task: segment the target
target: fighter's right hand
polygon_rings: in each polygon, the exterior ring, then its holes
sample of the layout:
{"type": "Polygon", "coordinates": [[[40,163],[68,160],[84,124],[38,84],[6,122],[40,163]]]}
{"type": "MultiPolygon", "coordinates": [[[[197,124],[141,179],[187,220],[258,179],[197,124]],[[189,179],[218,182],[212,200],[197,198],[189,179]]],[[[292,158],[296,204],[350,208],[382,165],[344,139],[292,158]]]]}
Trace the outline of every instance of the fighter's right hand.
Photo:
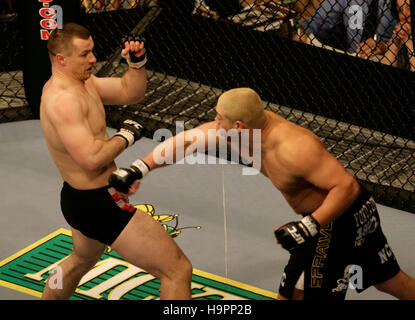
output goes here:
{"type": "Polygon", "coordinates": [[[144,161],[140,160],[136,160],[129,168],[120,168],[115,171],[110,175],[109,180],[109,185],[113,187],[118,191],[123,193],[128,194],[129,190],[136,180],[140,180],[150,171],[149,167],[144,161]]]}

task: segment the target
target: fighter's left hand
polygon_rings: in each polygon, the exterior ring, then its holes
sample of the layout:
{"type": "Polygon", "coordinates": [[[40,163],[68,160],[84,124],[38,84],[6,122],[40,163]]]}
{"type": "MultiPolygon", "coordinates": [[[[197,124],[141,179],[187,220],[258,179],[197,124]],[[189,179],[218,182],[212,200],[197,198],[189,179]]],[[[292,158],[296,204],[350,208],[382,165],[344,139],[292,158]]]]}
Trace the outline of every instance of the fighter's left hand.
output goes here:
{"type": "Polygon", "coordinates": [[[137,69],[141,68],[145,65],[147,61],[145,45],[145,39],[140,37],[135,37],[130,36],[123,40],[124,48],[121,52],[121,56],[126,60],[130,67],[137,69]]]}
{"type": "Polygon", "coordinates": [[[125,41],[124,44],[124,49],[123,49],[121,54],[124,56],[128,54],[133,57],[138,58],[142,56],[146,53],[145,44],[144,40],[140,41],[134,40],[136,41],[130,40],[132,41],[125,41]]]}

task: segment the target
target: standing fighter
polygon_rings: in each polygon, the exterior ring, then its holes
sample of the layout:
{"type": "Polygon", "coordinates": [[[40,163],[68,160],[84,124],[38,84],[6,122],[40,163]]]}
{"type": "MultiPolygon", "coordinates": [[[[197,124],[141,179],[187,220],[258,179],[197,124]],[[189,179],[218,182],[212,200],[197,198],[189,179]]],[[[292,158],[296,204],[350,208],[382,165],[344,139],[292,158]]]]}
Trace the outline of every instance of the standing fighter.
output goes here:
{"type": "Polygon", "coordinates": [[[209,141],[216,138],[216,144],[227,137],[232,128],[240,134],[246,129],[250,135],[250,153],[261,151],[260,171],[273,183],[296,213],[304,216],[300,221],[291,222],[279,227],[275,231],[276,241],[291,253],[290,259],[284,270],[278,295],[279,299],[345,299],[349,278],[357,270],[361,270],[362,274],[355,288],[360,292],[373,285],[380,290],[402,299],[415,299],[415,280],[404,273],[400,268],[393,254],[382,231],[375,202],[369,193],[361,187],[351,174],[325,149],[319,138],[310,131],[292,123],[272,112],[264,110],[262,102],[256,92],[248,88],[238,88],[227,91],[219,97],[216,108],[217,113],[215,121],[203,124],[194,129],[184,131],[160,144],[143,159],[135,161],[130,168],[117,170],[110,176],[110,183],[120,190],[128,191],[133,182],[143,177],[149,170],[141,171],[141,166],[152,169],[165,165],[159,159],[167,159],[169,163],[177,162],[185,155],[194,152],[202,137],[201,147],[209,148],[209,141]],[[261,142],[254,146],[253,129],[261,130],[261,142]],[[216,132],[226,132],[225,136],[216,132]]]}
{"type": "Polygon", "coordinates": [[[142,125],[132,120],[125,120],[120,130],[111,138],[107,136],[104,105],[136,103],[143,99],[147,84],[147,79],[145,67],[146,59],[144,43],[140,41],[125,41],[121,55],[128,61],[129,68],[121,78],[99,78],[92,75],[93,66],[96,61],[93,51],[94,43],[88,30],[81,26],[73,23],[64,24],[63,29],[54,29],[48,41],[48,47],[52,68],[52,75],[43,88],[40,111],[41,122],[49,151],[64,181],[61,193],[61,206],[64,217],[72,229],[73,249],[72,254],[59,265],[63,275],[62,289],[53,289],[46,283],[42,299],[68,299],[74,292],[80,280],[95,264],[101,256],[106,246],[110,245],[113,249],[129,262],[145,270],[161,280],[160,299],[189,299],[192,268],[191,264],[180,249],[160,224],[147,214],[129,205],[127,196],[108,186],[108,178],[116,168],[114,160],[120,153],[141,137],[142,125]]]}

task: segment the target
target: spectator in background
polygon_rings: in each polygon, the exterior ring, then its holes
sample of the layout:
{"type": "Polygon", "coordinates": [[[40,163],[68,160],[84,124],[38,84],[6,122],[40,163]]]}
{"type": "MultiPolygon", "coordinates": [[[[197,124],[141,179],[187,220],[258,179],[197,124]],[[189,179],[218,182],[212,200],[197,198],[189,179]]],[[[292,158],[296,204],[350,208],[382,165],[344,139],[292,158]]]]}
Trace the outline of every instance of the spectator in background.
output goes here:
{"type": "MultiPolygon", "coordinates": [[[[236,14],[248,8],[252,7],[256,5],[267,4],[281,4],[280,1],[266,0],[229,0],[225,1],[221,0],[195,0],[195,10],[198,10],[200,8],[211,10],[215,12],[218,16],[224,17],[236,14]]],[[[295,0],[295,7],[298,14],[297,18],[299,22],[305,19],[314,14],[315,10],[324,0],[295,0]]]]}
{"type": "Polygon", "coordinates": [[[371,54],[379,55],[385,52],[387,47],[385,43],[392,37],[393,31],[396,21],[391,12],[392,5],[391,4],[392,0],[324,0],[312,16],[300,22],[300,26],[298,33],[294,39],[305,43],[316,44],[322,43],[328,45],[344,50],[351,53],[365,53],[364,48],[371,47],[371,54]]]}
{"type": "Polygon", "coordinates": [[[299,23],[313,15],[314,15],[316,8],[324,1],[322,0],[295,0],[295,5],[297,13],[297,19],[299,23]]]}
{"type": "MultiPolygon", "coordinates": [[[[226,1],[214,0],[195,0],[193,14],[224,21],[229,23],[248,27],[254,30],[263,32],[272,31],[277,31],[280,36],[288,37],[292,38],[292,32],[294,29],[297,12],[296,4],[294,0],[290,1],[258,0],[230,0],[226,1]]],[[[320,2],[323,0],[306,0],[309,2],[320,2]]],[[[300,10],[305,11],[305,6],[302,6],[300,10]]]]}
{"type": "Polygon", "coordinates": [[[85,9],[87,13],[105,11],[110,11],[124,9],[131,9],[139,7],[149,7],[157,5],[157,0],[82,0],[82,4],[85,9]]]}
{"type": "Polygon", "coordinates": [[[411,24],[411,19],[410,0],[397,0],[396,4],[398,15],[398,22],[394,29],[392,38],[389,42],[387,51],[381,61],[382,63],[415,71],[415,58],[412,29],[411,24]],[[401,61],[400,56],[404,57],[401,61]]]}
{"type": "Polygon", "coordinates": [[[217,0],[194,0],[194,9],[193,13],[203,15],[214,18],[231,16],[238,13],[246,7],[261,3],[264,1],[262,0],[229,0],[225,1],[217,0]]]}

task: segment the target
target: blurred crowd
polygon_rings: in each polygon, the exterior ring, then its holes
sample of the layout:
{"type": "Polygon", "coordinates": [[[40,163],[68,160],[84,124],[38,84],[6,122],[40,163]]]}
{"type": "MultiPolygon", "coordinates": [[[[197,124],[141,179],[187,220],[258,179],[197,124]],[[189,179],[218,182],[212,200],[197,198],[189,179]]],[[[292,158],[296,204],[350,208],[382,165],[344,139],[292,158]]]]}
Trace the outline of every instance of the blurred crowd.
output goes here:
{"type": "Polygon", "coordinates": [[[415,62],[411,16],[411,5],[410,0],[262,0],[230,0],[226,1],[214,0],[196,0],[194,13],[212,17],[216,19],[223,19],[246,26],[252,27],[256,30],[269,31],[280,28],[287,23],[291,31],[286,34],[291,38],[311,45],[334,49],[338,52],[342,52],[354,55],[358,57],[380,62],[384,64],[409,70],[415,71],[415,62]]]}
{"type": "MultiPolygon", "coordinates": [[[[395,67],[415,71],[415,58],[411,14],[411,5],[414,12],[415,2],[411,4],[411,0],[243,0],[180,0],[176,1],[166,0],[81,0],[81,5],[87,13],[155,6],[164,3],[183,6],[187,4],[194,14],[248,27],[261,31],[278,31],[279,34],[307,44],[332,49],[362,58],[371,60],[395,67]]],[[[13,9],[13,0],[3,0],[1,9],[3,13],[13,9]]]]}

